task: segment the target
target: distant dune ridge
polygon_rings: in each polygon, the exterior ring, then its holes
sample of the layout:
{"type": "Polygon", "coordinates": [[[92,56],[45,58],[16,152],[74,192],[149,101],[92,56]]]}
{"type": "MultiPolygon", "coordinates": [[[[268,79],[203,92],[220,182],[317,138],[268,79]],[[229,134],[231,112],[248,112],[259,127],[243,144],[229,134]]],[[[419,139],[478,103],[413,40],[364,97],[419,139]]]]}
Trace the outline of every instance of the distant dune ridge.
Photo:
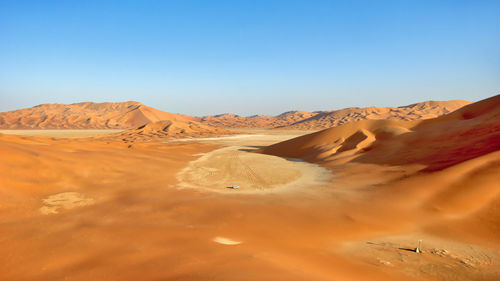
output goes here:
{"type": "Polygon", "coordinates": [[[402,120],[417,120],[437,117],[459,109],[471,102],[459,100],[449,101],[428,101],[400,107],[386,107],[348,108],[339,110],[310,112],[304,111],[289,111],[276,116],[258,115],[244,117],[229,113],[211,116],[199,117],[193,117],[186,115],[170,113],[153,108],[134,101],[113,103],[109,102],[101,103],[86,102],[71,104],[44,104],[29,108],[0,113],[0,129],[128,129],[163,120],[180,121],[197,121],[207,126],[212,126],[224,128],[273,128],[306,130],[317,129],[323,129],[355,121],[375,119],[402,120]]]}
{"type": "Polygon", "coordinates": [[[199,117],[198,121],[205,124],[218,127],[235,128],[271,128],[284,127],[314,116],[318,113],[313,113],[305,111],[289,111],[276,116],[260,115],[256,115],[245,117],[229,113],[211,116],[199,117]]]}
{"type": "Polygon", "coordinates": [[[100,103],[86,102],[70,104],[44,104],[29,108],[0,113],[0,128],[3,129],[127,129],[162,120],[181,120],[185,121],[193,119],[192,117],[185,115],[170,113],[153,108],[134,101],[120,102],[115,103],[109,102],[100,103]]]}
{"type": "MultiPolygon", "coordinates": [[[[361,120],[347,123],[265,147],[270,139],[286,131],[270,131],[268,136],[255,134],[253,141],[246,135],[228,141],[216,137],[217,142],[192,141],[186,142],[149,141],[158,138],[179,138],[234,132],[200,123],[195,119],[150,113],[144,106],[115,105],[114,114],[127,117],[110,119],[125,123],[146,122],[114,135],[85,138],[61,138],[0,134],[0,213],[2,249],[0,257],[0,275],[3,280],[62,280],[69,276],[76,280],[109,280],[111,275],[123,280],[232,280],[242,275],[248,280],[322,281],[327,280],[370,281],[500,280],[500,95],[471,104],[439,117],[416,120],[361,120]],[[306,166],[319,172],[319,177],[304,177],[306,166]],[[262,157],[252,149],[259,147],[262,153],[290,158],[262,157]],[[322,167],[290,159],[299,157],[322,167]],[[240,193],[251,184],[255,187],[251,193],[240,193]],[[37,239],[21,239],[35,232],[37,239]],[[172,119],[150,122],[155,117],[172,119]],[[241,189],[227,189],[238,184],[241,189]]],[[[282,113],[283,120],[299,119],[307,112],[282,113]]],[[[421,117],[428,104],[410,105],[421,117]]],[[[254,116],[248,119],[261,120],[274,117],[254,116]]]]}
{"type": "MultiPolygon", "coordinates": [[[[350,161],[389,165],[421,164],[426,166],[426,170],[439,170],[473,158],[481,156],[500,149],[500,95],[492,97],[466,106],[450,114],[431,119],[407,121],[397,120],[365,120],[349,123],[266,147],[261,152],[286,157],[302,158],[312,162],[327,163],[344,163],[350,161]]],[[[408,106],[414,108],[427,107],[423,104],[408,106]]]]}
{"type": "Polygon", "coordinates": [[[387,119],[388,120],[415,120],[433,118],[452,112],[472,102],[461,100],[451,100],[449,101],[429,101],[398,107],[373,107],[359,108],[355,107],[330,111],[318,111],[314,112],[300,111],[289,111],[276,116],[258,116],[244,117],[232,114],[224,114],[199,118],[200,122],[217,127],[240,128],[247,127],[252,128],[259,127],[308,130],[315,129],[324,129],[354,121],[387,119]]]}

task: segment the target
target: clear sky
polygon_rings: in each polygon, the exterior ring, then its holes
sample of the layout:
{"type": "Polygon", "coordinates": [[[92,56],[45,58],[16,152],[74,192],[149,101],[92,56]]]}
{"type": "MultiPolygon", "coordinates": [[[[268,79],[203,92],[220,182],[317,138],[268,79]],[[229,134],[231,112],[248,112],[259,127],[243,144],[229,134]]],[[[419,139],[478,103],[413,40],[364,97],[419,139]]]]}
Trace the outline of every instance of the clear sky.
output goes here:
{"type": "Polygon", "coordinates": [[[325,110],[356,106],[398,106],[426,100],[465,99],[475,101],[500,93],[500,1],[421,0],[369,1],[311,1],[275,0],[191,1],[187,0],[47,1],[0,0],[0,112],[47,103],[71,103],[83,101],[120,101],[135,100],[166,111],[198,115],[231,112],[244,115],[257,114],[276,114],[290,110],[325,110]]]}

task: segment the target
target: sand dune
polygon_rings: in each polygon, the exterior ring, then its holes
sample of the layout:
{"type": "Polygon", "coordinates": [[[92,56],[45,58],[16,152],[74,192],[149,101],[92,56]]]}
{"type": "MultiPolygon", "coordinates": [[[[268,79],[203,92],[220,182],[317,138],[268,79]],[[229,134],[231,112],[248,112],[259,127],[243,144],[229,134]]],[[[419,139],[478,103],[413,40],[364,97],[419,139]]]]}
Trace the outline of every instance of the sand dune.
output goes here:
{"type": "Polygon", "coordinates": [[[288,129],[323,129],[341,125],[350,122],[365,120],[401,120],[405,121],[426,119],[433,118],[452,112],[470,103],[471,102],[460,100],[452,100],[450,101],[428,101],[400,107],[378,107],[356,108],[349,108],[335,111],[321,112],[309,118],[284,127],[288,129]]]}
{"type": "Polygon", "coordinates": [[[460,100],[452,100],[448,101],[428,101],[400,107],[384,107],[348,108],[339,110],[310,112],[304,111],[289,111],[276,116],[258,116],[244,117],[233,114],[224,114],[199,118],[200,122],[214,126],[230,128],[272,128],[310,130],[324,129],[355,121],[366,120],[404,120],[404,121],[434,118],[454,111],[470,103],[471,102],[460,100]]]}
{"type": "Polygon", "coordinates": [[[429,101],[401,107],[384,107],[350,108],[340,110],[311,112],[303,111],[289,111],[276,116],[256,115],[248,117],[244,117],[233,114],[222,114],[213,116],[199,117],[170,113],[153,108],[134,101],[114,103],[98,103],[86,102],[71,104],[43,104],[30,108],[0,113],[0,129],[128,129],[163,120],[180,121],[197,121],[209,126],[228,128],[272,128],[310,130],[322,129],[340,125],[349,122],[369,119],[410,120],[416,120],[436,117],[453,111],[471,102],[457,100],[449,101],[429,101]]]}
{"type": "Polygon", "coordinates": [[[212,151],[217,146],[204,144],[136,143],[131,147],[121,142],[96,142],[91,139],[55,139],[47,137],[0,135],[0,151],[4,157],[0,163],[0,239],[4,242],[0,259],[0,276],[7,280],[108,280],[110,276],[125,280],[232,280],[236,277],[241,280],[330,280],[332,276],[340,280],[414,280],[401,274],[384,272],[379,269],[349,261],[331,250],[332,234],[341,233],[334,227],[342,225],[346,237],[354,237],[349,225],[358,224],[355,220],[348,224],[333,211],[324,212],[324,203],[321,198],[337,201],[338,196],[318,197],[310,193],[277,193],[273,195],[200,192],[194,188],[178,188],[176,175],[201,153],[212,151]],[[46,210],[45,206],[56,208],[46,210]]]}
{"type": "MultiPolygon", "coordinates": [[[[355,256],[369,264],[382,264],[388,268],[403,267],[414,276],[425,279],[429,275],[412,269],[433,266],[434,274],[444,280],[496,280],[500,271],[493,261],[500,258],[499,252],[485,249],[500,249],[500,217],[498,212],[500,204],[500,107],[500,95],[464,107],[450,114],[433,119],[409,121],[369,120],[354,122],[290,140],[263,148],[261,152],[284,157],[297,157],[320,164],[336,172],[336,184],[349,186],[353,189],[362,190],[372,209],[398,209],[401,213],[408,212],[413,214],[407,218],[414,228],[426,233],[409,232],[404,239],[407,246],[396,246],[392,244],[400,238],[380,236],[367,241],[379,240],[374,244],[359,243],[344,254],[355,256]],[[418,257],[403,253],[401,249],[415,249],[418,238],[428,242],[426,257],[418,257]],[[464,264],[471,268],[489,267],[490,272],[483,274],[475,270],[461,271],[459,264],[464,264]],[[467,250],[471,243],[477,243],[487,248],[467,250]],[[457,243],[452,246],[441,246],[443,239],[457,243]]],[[[394,216],[394,212],[387,215],[394,216]]]]}
{"type": "Polygon", "coordinates": [[[497,96],[466,106],[450,114],[433,119],[409,121],[389,120],[368,120],[353,122],[294,139],[264,148],[262,152],[279,156],[303,158],[315,162],[353,161],[367,163],[397,165],[420,164],[425,166],[427,171],[442,169],[459,163],[500,149],[500,96],[497,96]]]}
{"type": "Polygon", "coordinates": [[[289,111],[276,116],[260,115],[245,117],[229,113],[198,118],[199,122],[213,126],[229,128],[273,128],[281,126],[287,126],[318,114],[305,111],[289,111]]]}
{"type": "Polygon", "coordinates": [[[500,96],[496,96],[434,119],[406,121],[396,120],[365,120],[353,122],[265,147],[260,146],[300,134],[272,129],[273,135],[266,135],[266,129],[249,136],[180,141],[174,137],[210,134],[215,130],[190,120],[162,121],[126,131],[135,143],[131,145],[116,137],[102,141],[101,137],[75,139],[8,135],[0,134],[0,240],[3,244],[0,259],[0,279],[11,280],[208,280],[286,280],[397,281],[500,280],[500,159],[499,122],[500,96]],[[331,176],[311,185],[315,178],[297,185],[292,192],[283,186],[304,177],[304,169],[298,163],[328,171],[331,176]],[[317,165],[250,152],[260,147],[264,153],[307,160],[317,165]],[[243,192],[224,187],[240,180],[243,192]],[[175,141],[148,141],[173,136],[175,141]],[[421,239],[421,253],[414,251],[421,239]]]}
{"type": "Polygon", "coordinates": [[[139,142],[152,141],[167,138],[201,138],[235,134],[236,133],[222,128],[207,126],[195,121],[183,121],[179,120],[177,121],[166,120],[155,122],[140,126],[134,129],[130,129],[119,133],[95,138],[110,140],[117,139],[127,142],[139,142]]]}
{"type": "Polygon", "coordinates": [[[127,102],[111,103],[112,102],[100,103],[86,102],[71,104],[43,104],[30,108],[0,113],[0,128],[3,129],[123,129],[137,127],[145,124],[162,120],[191,120],[192,118],[186,115],[175,114],[166,112],[146,106],[138,102],[132,101],[127,102]]]}

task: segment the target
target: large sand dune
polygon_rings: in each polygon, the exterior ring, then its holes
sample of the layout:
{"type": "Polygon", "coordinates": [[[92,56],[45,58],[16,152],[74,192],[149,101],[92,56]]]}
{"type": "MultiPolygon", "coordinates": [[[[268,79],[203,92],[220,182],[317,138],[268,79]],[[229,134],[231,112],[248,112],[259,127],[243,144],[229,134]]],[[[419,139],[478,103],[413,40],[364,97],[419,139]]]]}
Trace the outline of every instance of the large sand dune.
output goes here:
{"type": "Polygon", "coordinates": [[[126,142],[138,142],[153,141],[168,138],[201,138],[235,134],[236,133],[225,129],[205,125],[195,121],[185,120],[187,121],[178,121],[164,120],[147,124],[115,134],[98,137],[98,139],[107,140],[112,140],[117,139],[126,142]]]}
{"type": "Polygon", "coordinates": [[[468,101],[456,100],[449,101],[430,101],[399,107],[384,107],[350,108],[340,110],[311,112],[303,111],[289,111],[276,116],[257,115],[248,117],[244,117],[233,114],[224,114],[202,117],[194,117],[162,111],[133,101],[114,103],[98,103],[86,102],[71,104],[44,104],[29,108],[0,113],[0,129],[128,129],[163,120],[178,121],[198,121],[205,125],[226,128],[273,128],[311,130],[323,129],[354,121],[378,119],[401,120],[416,120],[436,117],[453,111],[469,103],[468,101]]]}
{"type": "Polygon", "coordinates": [[[281,126],[287,126],[311,117],[316,115],[318,113],[314,113],[305,111],[289,111],[276,116],[260,115],[245,117],[229,113],[198,118],[200,122],[213,126],[229,128],[273,128],[281,126]]]}
{"type": "Polygon", "coordinates": [[[294,139],[267,147],[262,152],[279,156],[303,158],[308,160],[317,162],[354,161],[366,163],[397,165],[420,164],[425,166],[427,170],[441,169],[500,149],[500,96],[496,96],[467,106],[448,115],[433,119],[409,121],[387,120],[368,120],[353,122],[294,139]]]}
{"type": "MultiPolygon", "coordinates": [[[[197,139],[159,138],[137,139],[134,144],[124,143],[121,139],[83,138],[68,139],[47,137],[0,135],[0,239],[2,243],[0,259],[0,280],[145,280],[278,280],[345,281],[412,280],[500,281],[500,178],[499,123],[500,95],[467,106],[451,114],[428,120],[365,120],[294,138],[300,133],[273,130],[272,135],[261,129],[258,134],[197,139]],[[315,171],[328,170],[328,178],[306,177],[303,164],[315,171]],[[314,164],[308,164],[280,157],[301,158],[314,164]],[[241,190],[224,188],[234,183],[241,184],[241,190]],[[258,148],[272,156],[255,153],[258,148]]],[[[177,128],[175,123],[162,122],[136,129],[144,135],[177,128]]]]}
{"type": "Polygon", "coordinates": [[[170,113],[146,106],[138,102],[130,101],[129,102],[109,103],[100,103],[86,102],[71,104],[43,104],[30,108],[0,113],[0,128],[5,129],[127,129],[162,120],[192,120],[190,116],[170,113]]]}
{"type": "Polygon", "coordinates": [[[231,128],[272,128],[310,130],[315,130],[328,128],[355,121],[366,120],[417,120],[433,118],[452,112],[470,103],[469,101],[457,100],[451,100],[449,101],[429,101],[398,107],[386,107],[348,108],[339,110],[310,112],[304,111],[291,111],[275,116],[255,115],[257,116],[244,117],[233,114],[224,114],[199,118],[200,122],[213,126],[231,128]]]}
{"type": "MultiPolygon", "coordinates": [[[[392,267],[402,266],[413,275],[423,278],[426,275],[411,268],[434,267],[443,280],[494,280],[499,278],[500,267],[496,265],[487,272],[481,273],[479,269],[500,256],[498,251],[487,252],[492,248],[500,249],[500,218],[498,211],[500,200],[500,95],[467,106],[455,112],[438,118],[420,121],[366,120],[347,124],[290,140],[263,148],[261,152],[284,157],[298,157],[327,167],[335,172],[337,184],[360,190],[370,202],[370,208],[390,209],[395,208],[402,212],[413,212],[407,219],[413,229],[423,231],[419,233],[411,232],[400,238],[377,236],[346,250],[346,254],[361,259],[370,264],[379,263],[392,267]],[[418,239],[426,239],[429,256],[414,259],[411,255],[404,253],[404,249],[415,249],[418,239]],[[463,272],[457,268],[457,263],[465,264],[478,271],[463,272]],[[443,238],[455,240],[456,244],[439,248],[443,238]],[[486,248],[466,250],[476,242],[486,248]],[[372,187],[374,191],[367,191],[365,187],[372,187]],[[442,257],[436,259],[432,255],[442,257]]],[[[395,216],[389,212],[386,216],[395,216]]]]}

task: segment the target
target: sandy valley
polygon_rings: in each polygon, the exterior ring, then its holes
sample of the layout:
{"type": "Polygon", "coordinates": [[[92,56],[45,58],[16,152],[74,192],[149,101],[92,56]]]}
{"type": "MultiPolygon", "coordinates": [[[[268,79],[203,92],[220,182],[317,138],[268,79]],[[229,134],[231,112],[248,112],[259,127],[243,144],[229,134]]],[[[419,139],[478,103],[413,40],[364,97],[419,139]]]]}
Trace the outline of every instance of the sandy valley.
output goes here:
{"type": "Polygon", "coordinates": [[[0,277],[4,280],[315,280],[500,280],[500,188],[498,184],[500,168],[498,111],[500,104],[497,96],[434,119],[408,121],[372,120],[353,122],[322,131],[251,129],[242,128],[219,131],[184,121],[153,126],[148,131],[133,129],[104,136],[81,137],[65,138],[0,134],[0,240],[2,244],[0,259],[0,277]],[[213,132],[228,132],[217,137],[213,132]],[[227,188],[238,184],[239,189],[227,188]]]}
{"type": "Polygon", "coordinates": [[[500,281],[500,1],[188,1],[93,0],[75,1],[0,1],[0,281],[500,281]]]}

